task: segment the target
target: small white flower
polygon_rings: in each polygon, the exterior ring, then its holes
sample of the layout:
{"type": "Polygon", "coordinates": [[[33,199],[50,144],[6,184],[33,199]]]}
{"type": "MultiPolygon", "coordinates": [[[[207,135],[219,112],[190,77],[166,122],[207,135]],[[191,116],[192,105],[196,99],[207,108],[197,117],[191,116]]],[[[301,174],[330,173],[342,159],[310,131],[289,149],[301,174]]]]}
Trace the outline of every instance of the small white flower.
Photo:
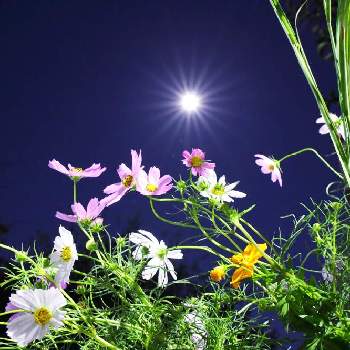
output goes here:
{"type": "Polygon", "coordinates": [[[200,194],[204,197],[216,200],[220,202],[232,202],[235,200],[232,198],[243,198],[247,195],[243,192],[232,190],[237,186],[239,181],[235,182],[231,184],[226,184],[225,175],[221,176],[218,181],[215,171],[211,171],[206,177],[199,177],[197,184],[200,191],[200,194]]]}
{"type": "MultiPolygon", "coordinates": [[[[338,135],[340,135],[345,141],[345,131],[343,122],[341,118],[340,118],[336,115],[332,113],[329,113],[329,116],[333,123],[334,123],[336,130],[337,128],[338,135]]],[[[330,132],[328,127],[325,123],[325,121],[323,117],[319,117],[316,121],[316,123],[321,124],[323,124],[319,130],[319,133],[322,134],[327,134],[330,132]]]]}
{"type": "Polygon", "coordinates": [[[169,250],[162,240],[159,242],[152,233],[142,230],[138,230],[138,233],[130,233],[129,239],[132,243],[136,244],[136,248],[133,253],[134,260],[141,260],[142,258],[149,259],[142,273],[142,278],[149,281],[158,271],[158,286],[165,287],[168,283],[168,272],[170,273],[174,280],[176,280],[177,276],[172,263],[169,259],[182,259],[183,257],[181,250],[169,250]]]}
{"type": "Polygon", "coordinates": [[[59,309],[66,305],[66,300],[59,290],[55,288],[51,288],[47,290],[38,289],[30,290],[19,290],[10,296],[10,301],[6,309],[21,310],[21,312],[15,313],[9,320],[7,326],[7,335],[20,346],[24,346],[36,339],[42,339],[49,331],[49,327],[57,328],[63,325],[62,321],[64,318],[65,312],[59,309]]]}
{"type": "Polygon", "coordinates": [[[194,345],[196,350],[204,350],[206,346],[206,341],[207,333],[204,326],[202,319],[196,311],[193,311],[185,316],[184,320],[190,325],[191,329],[191,339],[194,345]]]}
{"type": "Polygon", "coordinates": [[[55,277],[55,281],[56,285],[60,285],[62,283],[68,283],[70,274],[75,262],[78,258],[78,256],[75,243],[71,232],[66,229],[62,226],[60,226],[59,229],[60,236],[56,236],[54,243],[54,250],[50,257],[51,262],[54,267],[58,269],[55,277]]]}

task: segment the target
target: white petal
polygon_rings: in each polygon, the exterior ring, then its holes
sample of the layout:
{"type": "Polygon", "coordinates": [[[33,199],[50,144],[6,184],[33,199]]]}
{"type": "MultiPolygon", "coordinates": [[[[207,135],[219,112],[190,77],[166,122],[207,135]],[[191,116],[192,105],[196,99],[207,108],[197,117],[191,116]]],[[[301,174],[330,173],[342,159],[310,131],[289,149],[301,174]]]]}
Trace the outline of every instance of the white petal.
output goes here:
{"type": "Polygon", "coordinates": [[[225,192],[231,191],[232,189],[236,187],[239,183],[239,181],[237,181],[235,182],[230,184],[226,186],[225,187],[225,192]]]}
{"type": "Polygon", "coordinates": [[[35,322],[32,313],[24,313],[19,315],[15,318],[9,321],[7,327],[7,335],[21,346],[25,346],[29,343],[34,340],[39,327],[35,322]]]}
{"type": "Polygon", "coordinates": [[[233,191],[235,190],[228,192],[227,194],[230,196],[234,198],[242,198],[246,197],[246,194],[242,192],[238,191],[233,191]]]}
{"type": "Polygon", "coordinates": [[[74,240],[72,235],[70,231],[66,229],[62,226],[59,227],[59,232],[62,239],[65,245],[70,245],[74,244],[74,240]]]}
{"type": "Polygon", "coordinates": [[[159,269],[158,282],[158,286],[161,287],[165,287],[168,283],[168,277],[167,272],[165,268],[165,266],[163,266],[163,267],[159,269]]]}
{"type": "Polygon", "coordinates": [[[181,250],[169,250],[167,254],[167,258],[172,259],[182,259],[183,257],[183,252],[182,254],[181,250]]]}
{"type": "Polygon", "coordinates": [[[174,280],[178,280],[177,279],[176,271],[175,273],[174,267],[170,260],[166,258],[164,261],[167,267],[167,268],[174,280]]]}

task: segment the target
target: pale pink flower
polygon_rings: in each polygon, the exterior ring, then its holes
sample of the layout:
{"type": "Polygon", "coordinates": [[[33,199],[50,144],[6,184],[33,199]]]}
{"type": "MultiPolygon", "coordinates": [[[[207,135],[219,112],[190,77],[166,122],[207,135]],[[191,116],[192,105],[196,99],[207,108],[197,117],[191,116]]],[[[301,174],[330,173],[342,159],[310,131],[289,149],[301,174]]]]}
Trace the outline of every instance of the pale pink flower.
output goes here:
{"type": "Polygon", "coordinates": [[[194,176],[205,176],[208,174],[208,170],[211,170],[215,168],[215,163],[207,162],[205,159],[205,154],[201,149],[197,148],[196,149],[192,149],[191,154],[188,150],[184,150],[181,155],[185,158],[182,160],[183,164],[192,169],[191,170],[191,171],[194,176]]]}
{"type": "Polygon", "coordinates": [[[102,168],[101,168],[100,164],[92,164],[89,168],[85,169],[74,167],[70,165],[72,164],[68,164],[68,168],[63,165],[59,162],[57,160],[53,159],[53,160],[49,161],[48,165],[50,168],[55,170],[70,177],[71,179],[76,180],[87,177],[97,177],[101,175],[106,169],[106,167],[102,168]]]}
{"type": "Polygon", "coordinates": [[[136,186],[136,179],[140,170],[144,167],[140,166],[142,162],[141,149],[138,155],[135,150],[131,150],[132,164],[131,169],[122,163],[117,170],[119,176],[121,180],[121,182],[109,185],[104,189],[104,193],[110,195],[106,197],[101,201],[108,206],[118,201],[126,194],[128,190],[136,186]]]}
{"type": "Polygon", "coordinates": [[[99,217],[100,214],[105,207],[105,204],[100,201],[96,198],[91,198],[87,206],[86,211],[81,203],[76,203],[71,205],[71,210],[72,208],[73,215],[65,214],[57,211],[55,216],[60,219],[65,221],[72,222],[79,222],[83,221],[88,222],[94,222],[102,225],[103,219],[99,217]]]}
{"type": "Polygon", "coordinates": [[[278,181],[281,187],[282,187],[282,181],[281,170],[278,161],[260,154],[256,154],[255,157],[259,158],[255,160],[256,164],[261,167],[261,171],[263,174],[267,174],[271,173],[271,180],[274,182],[278,181]]]}
{"type": "Polygon", "coordinates": [[[172,179],[170,175],[165,175],[160,178],[160,172],[159,168],[155,167],[151,167],[148,174],[144,170],[140,170],[137,179],[137,184],[136,188],[138,192],[144,195],[160,195],[164,194],[169,191],[172,187],[172,179]]]}
{"type": "MultiPolygon", "coordinates": [[[[336,130],[337,128],[338,135],[345,139],[345,131],[343,122],[341,118],[340,118],[336,115],[332,113],[329,113],[329,116],[333,123],[334,123],[336,130]]],[[[328,126],[327,126],[323,117],[319,117],[316,121],[316,123],[321,124],[323,124],[319,130],[319,133],[323,135],[326,134],[328,134],[330,132],[328,126]]]]}

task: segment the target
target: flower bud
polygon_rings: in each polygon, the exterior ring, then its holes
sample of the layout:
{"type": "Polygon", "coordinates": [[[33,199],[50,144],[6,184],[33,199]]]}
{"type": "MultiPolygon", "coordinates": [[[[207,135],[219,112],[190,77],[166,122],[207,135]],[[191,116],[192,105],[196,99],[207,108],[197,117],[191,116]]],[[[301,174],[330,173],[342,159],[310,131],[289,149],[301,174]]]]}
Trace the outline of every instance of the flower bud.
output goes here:
{"type": "Polygon", "coordinates": [[[89,251],[96,251],[98,246],[97,245],[96,241],[93,238],[89,239],[86,243],[86,249],[89,251]]]}
{"type": "Polygon", "coordinates": [[[217,266],[210,271],[210,276],[211,280],[215,282],[219,282],[224,278],[225,274],[225,270],[224,266],[217,266]]]}
{"type": "Polygon", "coordinates": [[[26,252],[24,251],[17,251],[15,255],[15,258],[17,262],[25,262],[28,258],[28,256],[26,252]]]}

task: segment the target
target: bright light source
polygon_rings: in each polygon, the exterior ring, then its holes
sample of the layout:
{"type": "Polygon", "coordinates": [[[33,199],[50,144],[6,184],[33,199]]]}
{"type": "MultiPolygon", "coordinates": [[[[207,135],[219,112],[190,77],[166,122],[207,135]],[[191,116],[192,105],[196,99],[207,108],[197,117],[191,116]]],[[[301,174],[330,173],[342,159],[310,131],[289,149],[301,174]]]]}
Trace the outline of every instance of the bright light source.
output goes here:
{"type": "Polygon", "coordinates": [[[193,113],[198,112],[199,109],[201,105],[201,98],[194,92],[185,92],[180,98],[180,105],[182,109],[183,110],[188,113],[193,113]]]}

